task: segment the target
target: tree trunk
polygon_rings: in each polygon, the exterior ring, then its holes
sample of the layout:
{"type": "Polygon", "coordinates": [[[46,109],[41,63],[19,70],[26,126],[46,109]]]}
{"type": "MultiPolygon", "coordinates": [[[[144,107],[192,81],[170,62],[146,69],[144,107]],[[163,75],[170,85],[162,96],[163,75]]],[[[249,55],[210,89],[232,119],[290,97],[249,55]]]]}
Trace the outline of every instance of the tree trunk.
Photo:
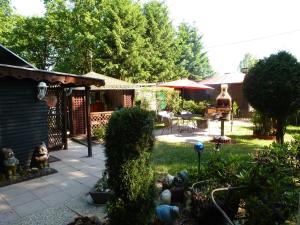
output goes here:
{"type": "Polygon", "coordinates": [[[284,135],[285,123],[285,119],[283,118],[277,118],[276,129],[276,142],[282,145],[284,142],[284,135]]]}

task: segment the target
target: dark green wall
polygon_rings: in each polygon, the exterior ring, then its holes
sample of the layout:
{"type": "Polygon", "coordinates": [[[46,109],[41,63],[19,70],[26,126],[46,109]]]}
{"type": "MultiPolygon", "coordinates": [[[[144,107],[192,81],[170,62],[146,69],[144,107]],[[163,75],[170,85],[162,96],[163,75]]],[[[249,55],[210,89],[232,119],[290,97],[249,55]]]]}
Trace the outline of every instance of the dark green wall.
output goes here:
{"type": "Polygon", "coordinates": [[[45,101],[39,101],[36,96],[36,87],[38,82],[33,80],[25,79],[20,80],[11,78],[0,78],[0,150],[4,147],[12,148],[21,164],[25,163],[30,158],[35,146],[44,141],[47,145],[48,137],[47,112],[47,106],[45,101]]]}

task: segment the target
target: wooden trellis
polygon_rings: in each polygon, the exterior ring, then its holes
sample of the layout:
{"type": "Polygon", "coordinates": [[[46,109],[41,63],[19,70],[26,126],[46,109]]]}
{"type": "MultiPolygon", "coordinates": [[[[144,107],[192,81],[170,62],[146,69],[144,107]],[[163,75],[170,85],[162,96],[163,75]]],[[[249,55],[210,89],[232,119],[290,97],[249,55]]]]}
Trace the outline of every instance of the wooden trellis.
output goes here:
{"type": "Polygon", "coordinates": [[[112,111],[107,111],[103,112],[94,112],[90,113],[91,119],[91,125],[92,131],[95,129],[107,124],[110,118],[112,113],[114,112],[112,111]]]}
{"type": "Polygon", "coordinates": [[[64,140],[65,140],[64,133],[64,111],[63,94],[63,90],[60,86],[56,85],[52,85],[48,87],[47,96],[47,97],[51,96],[55,96],[57,98],[57,102],[55,106],[53,107],[48,107],[48,147],[50,150],[57,149],[61,149],[63,148],[65,143],[64,140]]]}

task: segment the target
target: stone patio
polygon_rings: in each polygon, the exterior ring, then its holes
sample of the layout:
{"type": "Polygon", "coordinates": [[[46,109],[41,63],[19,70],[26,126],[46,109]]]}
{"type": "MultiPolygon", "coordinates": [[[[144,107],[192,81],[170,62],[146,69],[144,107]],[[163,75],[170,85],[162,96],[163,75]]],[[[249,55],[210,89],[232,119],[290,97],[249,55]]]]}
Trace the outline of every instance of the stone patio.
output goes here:
{"type": "Polygon", "coordinates": [[[50,154],[62,160],[51,163],[50,166],[58,171],[58,173],[0,188],[0,225],[9,224],[23,225],[27,224],[42,225],[49,225],[66,224],[72,221],[79,214],[83,215],[88,214],[96,214],[102,218],[104,215],[104,207],[96,207],[86,203],[85,196],[97,181],[105,168],[105,162],[104,149],[102,145],[93,146],[93,157],[87,158],[87,147],[69,140],[69,149],[60,151],[52,152],[50,154]]]}

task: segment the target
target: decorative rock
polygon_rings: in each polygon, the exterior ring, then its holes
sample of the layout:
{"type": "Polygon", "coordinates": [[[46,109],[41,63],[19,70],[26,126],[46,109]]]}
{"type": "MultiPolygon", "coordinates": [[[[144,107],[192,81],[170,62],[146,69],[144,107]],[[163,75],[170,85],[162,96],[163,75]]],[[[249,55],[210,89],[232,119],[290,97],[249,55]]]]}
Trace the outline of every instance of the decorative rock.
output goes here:
{"type": "Polygon", "coordinates": [[[166,225],[174,225],[176,220],[179,216],[179,209],[177,206],[163,205],[159,205],[161,206],[157,206],[155,210],[157,219],[162,222],[166,225]]]}
{"type": "Polygon", "coordinates": [[[171,194],[170,190],[167,189],[163,191],[160,195],[160,200],[162,204],[170,204],[171,202],[171,198],[172,194],[171,194]]]}

